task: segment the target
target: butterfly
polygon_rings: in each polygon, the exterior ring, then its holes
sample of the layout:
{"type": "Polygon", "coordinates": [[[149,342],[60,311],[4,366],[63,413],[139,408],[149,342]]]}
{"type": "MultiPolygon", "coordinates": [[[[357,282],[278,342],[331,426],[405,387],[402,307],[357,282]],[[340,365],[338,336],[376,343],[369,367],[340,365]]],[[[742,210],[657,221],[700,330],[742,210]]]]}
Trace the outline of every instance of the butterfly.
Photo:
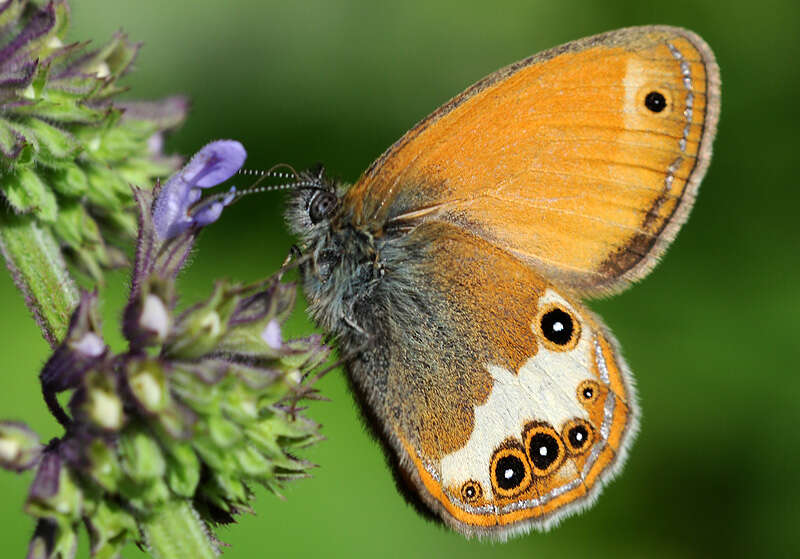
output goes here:
{"type": "Polygon", "coordinates": [[[652,26],[624,29],[586,38],[538,54],[490,74],[425,118],[380,156],[352,186],[334,182],[322,172],[307,174],[289,198],[286,221],[297,236],[302,283],[313,319],[337,340],[353,392],[409,500],[463,535],[501,539],[534,528],[543,528],[591,504],[623,464],[637,430],[638,411],[632,376],[609,329],[580,300],[620,292],[651,270],[686,220],[709,162],[720,106],[720,74],[709,46],[693,32],[674,27],[652,26]]]}

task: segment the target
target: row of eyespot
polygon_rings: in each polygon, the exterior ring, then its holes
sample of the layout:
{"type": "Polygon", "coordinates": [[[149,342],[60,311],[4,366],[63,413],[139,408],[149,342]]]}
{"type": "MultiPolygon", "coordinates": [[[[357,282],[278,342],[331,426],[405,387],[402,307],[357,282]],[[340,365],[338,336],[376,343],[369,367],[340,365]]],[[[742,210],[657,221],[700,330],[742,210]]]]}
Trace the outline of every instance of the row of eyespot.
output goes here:
{"type": "MultiPolygon", "coordinates": [[[[495,495],[506,498],[514,497],[528,488],[535,477],[544,477],[554,472],[560,467],[567,455],[579,455],[590,449],[596,432],[588,421],[576,418],[567,422],[560,435],[551,425],[543,423],[532,423],[527,425],[523,432],[523,445],[512,438],[495,451],[490,462],[490,475],[495,495]]],[[[469,480],[461,486],[460,492],[463,501],[469,503],[478,502],[483,496],[483,489],[480,483],[474,480],[469,480]]]]}

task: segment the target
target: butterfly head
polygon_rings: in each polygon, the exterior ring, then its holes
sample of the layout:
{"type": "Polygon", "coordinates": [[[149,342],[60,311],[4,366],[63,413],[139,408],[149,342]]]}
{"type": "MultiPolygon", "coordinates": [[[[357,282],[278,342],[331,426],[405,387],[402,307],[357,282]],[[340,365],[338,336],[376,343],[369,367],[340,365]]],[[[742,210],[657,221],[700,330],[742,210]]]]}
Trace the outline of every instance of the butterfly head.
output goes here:
{"type": "Polygon", "coordinates": [[[349,205],[344,202],[344,197],[350,186],[330,179],[321,167],[300,174],[296,187],[292,188],[287,206],[286,219],[290,229],[299,238],[299,269],[312,316],[325,328],[339,334],[344,318],[352,314],[353,294],[364,292],[378,273],[376,269],[376,249],[373,238],[360,228],[354,226],[349,205]]]}
{"type": "Polygon", "coordinates": [[[336,183],[325,175],[324,169],[320,167],[301,173],[297,182],[291,189],[291,194],[287,208],[286,219],[290,228],[301,240],[303,245],[307,246],[329,230],[331,222],[336,215],[340,208],[340,193],[336,183]]]}

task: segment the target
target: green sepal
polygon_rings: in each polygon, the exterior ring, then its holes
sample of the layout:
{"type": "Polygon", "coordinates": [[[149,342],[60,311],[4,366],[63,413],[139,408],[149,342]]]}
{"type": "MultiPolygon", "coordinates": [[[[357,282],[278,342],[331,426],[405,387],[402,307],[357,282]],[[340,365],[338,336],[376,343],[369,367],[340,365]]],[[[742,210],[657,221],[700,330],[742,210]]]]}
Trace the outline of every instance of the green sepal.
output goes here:
{"type": "Polygon", "coordinates": [[[16,173],[7,173],[0,181],[0,186],[8,202],[17,213],[32,213],[40,220],[51,223],[56,220],[58,212],[56,199],[51,190],[47,187],[38,174],[28,167],[19,167],[16,173]]]}
{"type": "MultiPolygon", "coordinates": [[[[251,356],[260,359],[274,359],[284,354],[281,348],[274,348],[269,346],[262,337],[263,332],[270,322],[275,321],[280,324],[284,322],[293,308],[296,292],[293,286],[286,284],[275,284],[271,289],[270,307],[259,320],[248,321],[229,329],[225,336],[218,344],[219,351],[251,356]]],[[[252,286],[249,290],[256,290],[252,286]]]]}
{"type": "Polygon", "coordinates": [[[266,458],[251,445],[246,445],[235,450],[234,455],[241,471],[244,475],[255,478],[271,474],[274,468],[275,464],[266,458]]]}
{"type": "Polygon", "coordinates": [[[21,15],[25,4],[18,0],[10,0],[4,8],[2,12],[0,12],[0,28],[4,28],[17,22],[21,15]]]}
{"type": "Polygon", "coordinates": [[[0,151],[5,154],[11,154],[15,149],[21,140],[20,136],[12,127],[9,122],[4,119],[0,118],[0,151]]]}
{"type": "Polygon", "coordinates": [[[196,436],[192,442],[194,448],[202,460],[207,463],[209,467],[216,471],[235,471],[237,466],[236,461],[229,452],[216,446],[212,441],[204,437],[196,436]]]}
{"type": "Polygon", "coordinates": [[[122,475],[122,471],[115,450],[108,447],[105,442],[98,438],[89,443],[88,453],[89,464],[88,473],[96,483],[105,490],[111,493],[116,492],[122,475]]]}
{"type": "Polygon", "coordinates": [[[61,518],[55,518],[58,528],[54,546],[50,558],[61,559],[74,559],[77,554],[78,545],[77,526],[73,523],[61,518]]]}
{"type": "Polygon", "coordinates": [[[64,91],[47,88],[34,103],[15,107],[13,112],[17,115],[23,117],[35,117],[68,124],[74,124],[95,125],[101,123],[107,115],[108,109],[94,109],[85,104],[76,102],[74,95],[64,91]]]}
{"type": "Polygon", "coordinates": [[[89,181],[84,171],[77,165],[72,164],[53,171],[51,185],[58,192],[66,196],[73,197],[80,197],[87,193],[89,186],[89,181]]]}
{"type": "Polygon", "coordinates": [[[59,518],[71,521],[78,521],[82,517],[84,500],[82,491],[72,475],[68,467],[62,467],[59,474],[59,484],[57,494],[44,498],[29,496],[25,504],[25,513],[38,518],[59,518]]]}
{"type": "Polygon", "coordinates": [[[101,500],[91,516],[87,517],[87,525],[89,529],[91,554],[94,559],[110,559],[118,557],[127,542],[138,535],[138,527],[135,518],[121,507],[107,500],[101,500]]]}
{"type": "Polygon", "coordinates": [[[230,448],[237,443],[242,440],[243,435],[239,427],[234,423],[218,415],[207,417],[207,422],[209,433],[212,443],[222,449],[230,448]]]}
{"type": "Polygon", "coordinates": [[[179,359],[195,359],[217,349],[219,342],[226,334],[228,321],[235,308],[239,299],[224,282],[218,282],[212,295],[208,301],[189,310],[177,323],[173,334],[168,341],[164,349],[165,355],[179,359]]]}
{"type": "Polygon", "coordinates": [[[98,226],[82,205],[78,202],[72,202],[61,206],[58,218],[54,224],[53,230],[65,243],[77,250],[90,248],[97,245],[102,245],[102,238],[98,226]]]}
{"type": "Polygon", "coordinates": [[[45,122],[37,118],[27,120],[27,125],[37,138],[38,146],[37,160],[45,165],[57,167],[74,167],[73,160],[81,150],[81,146],[71,134],[66,131],[45,122]]]}
{"type": "Polygon", "coordinates": [[[120,439],[119,445],[122,469],[133,481],[142,483],[162,478],[166,470],[166,462],[159,446],[149,435],[142,431],[133,430],[124,434],[120,439]]]}
{"type": "Polygon", "coordinates": [[[157,414],[166,410],[172,404],[167,379],[165,372],[158,362],[154,360],[133,361],[126,371],[129,386],[133,395],[141,406],[150,413],[157,414]]]}
{"type": "Polygon", "coordinates": [[[172,491],[177,495],[188,498],[193,497],[200,480],[201,467],[200,462],[191,444],[189,443],[176,443],[172,441],[167,448],[167,483],[172,491]]]}
{"type": "Polygon", "coordinates": [[[115,212],[122,211],[126,205],[122,202],[129,200],[131,196],[130,188],[119,176],[106,166],[99,164],[85,167],[86,174],[89,184],[89,188],[87,194],[88,199],[94,204],[105,209],[109,212],[115,212]]]}

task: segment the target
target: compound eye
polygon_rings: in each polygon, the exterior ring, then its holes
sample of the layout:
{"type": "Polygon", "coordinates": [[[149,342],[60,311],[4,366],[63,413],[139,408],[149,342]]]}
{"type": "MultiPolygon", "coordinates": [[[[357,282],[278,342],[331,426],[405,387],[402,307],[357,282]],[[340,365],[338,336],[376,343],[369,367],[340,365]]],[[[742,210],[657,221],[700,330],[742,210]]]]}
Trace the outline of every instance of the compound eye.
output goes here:
{"type": "Polygon", "coordinates": [[[491,469],[490,473],[495,492],[498,496],[508,498],[513,497],[527,489],[532,480],[530,467],[524,452],[517,442],[514,446],[505,446],[496,450],[491,461],[491,469]]]}
{"type": "Polygon", "coordinates": [[[310,202],[309,211],[309,216],[313,224],[318,223],[331,216],[337,207],[338,201],[336,195],[330,192],[319,190],[314,193],[310,202]]]}
{"type": "Polygon", "coordinates": [[[524,435],[525,446],[533,468],[533,474],[539,477],[548,475],[557,469],[561,464],[565,455],[564,445],[558,433],[551,426],[541,423],[527,425],[524,435]]]}

